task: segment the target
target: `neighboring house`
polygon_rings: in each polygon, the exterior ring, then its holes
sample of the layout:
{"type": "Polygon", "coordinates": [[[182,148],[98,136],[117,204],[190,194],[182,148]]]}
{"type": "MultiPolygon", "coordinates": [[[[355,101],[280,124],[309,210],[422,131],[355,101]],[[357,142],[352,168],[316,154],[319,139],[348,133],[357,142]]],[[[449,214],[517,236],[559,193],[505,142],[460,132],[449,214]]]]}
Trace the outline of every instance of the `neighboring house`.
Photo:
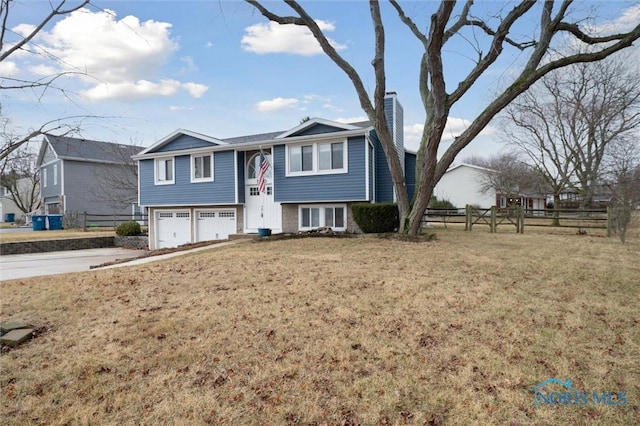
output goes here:
{"type": "MultiPolygon", "coordinates": [[[[440,200],[449,200],[456,208],[462,208],[468,205],[477,206],[481,208],[489,208],[494,205],[499,209],[509,208],[517,205],[524,206],[526,211],[546,209],[546,195],[540,195],[527,193],[511,194],[498,193],[495,189],[485,190],[483,179],[486,173],[494,173],[494,170],[470,164],[462,163],[450,167],[445,173],[434,189],[433,195],[440,200]]],[[[543,214],[544,212],[534,212],[534,214],[543,214]]]]}
{"type": "Polygon", "coordinates": [[[45,135],[41,146],[36,164],[40,171],[42,208],[45,214],[73,214],[78,213],[132,215],[133,206],[137,200],[136,167],[131,157],[144,149],[140,147],[76,138],[45,135]],[[127,180],[132,184],[125,184],[127,180]]]}
{"type": "Polygon", "coordinates": [[[463,164],[453,165],[448,169],[434,188],[433,195],[439,200],[449,200],[456,208],[464,208],[467,204],[478,206],[482,208],[489,208],[496,203],[496,190],[483,191],[483,176],[492,170],[482,167],[474,165],[462,163],[463,164]]]}
{"type": "Polygon", "coordinates": [[[17,206],[10,192],[4,187],[0,187],[0,222],[6,222],[8,215],[14,215],[15,222],[19,220],[23,214],[17,206]]]}
{"type": "Polygon", "coordinates": [[[15,222],[22,222],[25,218],[25,213],[20,209],[19,205],[22,205],[23,208],[28,207],[34,200],[35,208],[39,205],[37,195],[39,192],[39,184],[35,183],[31,177],[24,177],[17,180],[15,185],[18,196],[17,202],[13,195],[8,188],[0,187],[0,222],[7,222],[7,214],[12,214],[15,222]]]}
{"type": "MultiPolygon", "coordinates": [[[[372,126],[367,122],[348,124],[313,118],[289,130],[224,139],[219,139],[186,130],[177,130],[135,156],[139,169],[139,204],[149,209],[149,248],[153,249],[206,240],[225,239],[235,233],[257,233],[259,228],[270,228],[273,233],[306,231],[321,227],[329,227],[338,231],[357,231],[350,208],[353,202],[394,202],[394,191],[385,156],[372,126]],[[264,192],[259,191],[260,152],[271,165],[265,175],[266,181],[264,192]]],[[[406,176],[410,192],[414,187],[415,154],[405,152],[403,140],[403,111],[394,93],[385,98],[387,117],[406,176]]]]}
{"type": "MultiPolygon", "coordinates": [[[[579,191],[574,188],[566,188],[559,194],[560,198],[560,208],[569,210],[578,209],[582,201],[582,197],[579,191]]],[[[612,194],[611,189],[604,187],[598,187],[592,197],[592,201],[587,207],[587,209],[604,210],[611,204],[612,194]]],[[[548,201],[553,202],[553,197],[548,201]]]]}

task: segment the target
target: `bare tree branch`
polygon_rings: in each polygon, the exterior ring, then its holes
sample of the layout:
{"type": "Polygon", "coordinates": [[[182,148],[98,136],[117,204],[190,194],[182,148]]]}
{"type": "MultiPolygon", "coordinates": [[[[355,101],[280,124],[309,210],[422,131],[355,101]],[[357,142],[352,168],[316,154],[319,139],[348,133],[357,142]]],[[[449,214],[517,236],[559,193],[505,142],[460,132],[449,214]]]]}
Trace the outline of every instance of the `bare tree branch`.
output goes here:
{"type": "Polygon", "coordinates": [[[0,41],[0,63],[17,51],[21,49],[35,37],[46,25],[50,20],[57,16],[71,13],[82,8],[91,2],[88,0],[84,0],[76,6],[68,9],[63,9],[67,0],[62,0],[57,6],[52,8],[51,12],[27,35],[10,48],[3,52],[2,49],[4,46],[5,26],[9,9],[9,1],[3,2],[3,4],[7,6],[2,11],[6,14],[3,18],[3,32],[1,33],[2,37],[0,41]]]}

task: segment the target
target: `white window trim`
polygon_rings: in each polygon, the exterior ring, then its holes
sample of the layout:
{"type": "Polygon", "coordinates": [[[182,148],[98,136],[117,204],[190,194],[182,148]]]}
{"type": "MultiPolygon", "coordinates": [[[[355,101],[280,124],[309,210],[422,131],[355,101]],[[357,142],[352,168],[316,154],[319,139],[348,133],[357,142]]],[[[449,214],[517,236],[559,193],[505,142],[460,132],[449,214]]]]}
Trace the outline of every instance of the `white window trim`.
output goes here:
{"type": "Polygon", "coordinates": [[[54,164],[53,167],[53,184],[55,187],[58,183],[58,169],[57,164],[54,164]]]}
{"type": "Polygon", "coordinates": [[[346,231],[347,225],[347,216],[348,212],[346,204],[300,204],[298,207],[298,231],[307,231],[320,228],[326,226],[324,222],[325,218],[324,209],[329,208],[335,209],[336,208],[342,208],[344,215],[343,214],[344,226],[342,227],[338,227],[332,226],[331,229],[335,231],[346,231]],[[310,227],[303,227],[302,222],[302,208],[320,208],[320,214],[319,216],[320,222],[318,227],[308,226],[310,227]]]}
{"type": "Polygon", "coordinates": [[[175,182],[176,161],[174,156],[167,156],[169,157],[154,158],[154,181],[155,185],[167,185],[174,184],[175,182]],[[172,175],[173,180],[164,180],[162,181],[158,179],[158,163],[162,161],[166,161],[168,160],[172,160],[172,166],[173,170],[172,175]]]}
{"type": "Polygon", "coordinates": [[[212,182],[214,181],[214,156],[213,152],[208,152],[210,153],[191,154],[190,159],[190,169],[191,183],[212,182]],[[211,172],[211,176],[206,178],[196,178],[195,173],[194,158],[204,157],[206,156],[210,156],[211,172]]]}
{"type": "Polygon", "coordinates": [[[330,140],[318,142],[308,142],[296,144],[286,145],[285,156],[285,177],[319,175],[342,174],[348,173],[348,139],[339,139],[337,140],[330,140]],[[319,170],[319,145],[331,144],[342,142],[344,147],[343,152],[343,167],[339,169],[333,169],[319,170]],[[290,147],[310,146],[312,146],[312,170],[308,171],[290,171],[290,166],[289,162],[290,154],[290,147]]]}
{"type": "Polygon", "coordinates": [[[47,179],[48,172],[47,174],[47,168],[43,168],[42,171],[42,175],[43,187],[46,188],[47,188],[48,184],[47,179]]]}

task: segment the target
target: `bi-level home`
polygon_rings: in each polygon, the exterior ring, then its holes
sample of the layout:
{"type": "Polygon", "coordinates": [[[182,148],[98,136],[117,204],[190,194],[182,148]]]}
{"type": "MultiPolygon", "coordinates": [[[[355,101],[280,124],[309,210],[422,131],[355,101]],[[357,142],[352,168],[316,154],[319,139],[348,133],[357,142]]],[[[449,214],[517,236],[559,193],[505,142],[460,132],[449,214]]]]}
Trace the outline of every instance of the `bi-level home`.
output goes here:
{"type": "MultiPolygon", "coordinates": [[[[160,140],[134,157],[139,166],[139,204],[149,210],[149,248],[154,249],[207,240],[226,239],[233,233],[257,233],[259,228],[268,228],[275,233],[288,233],[328,227],[338,231],[358,231],[350,210],[351,204],[357,202],[394,202],[394,191],[385,155],[370,122],[362,122],[346,124],[313,117],[288,130],[222,139],[180,129],[160,140]],[[260,191],[258,179],[261,155],[270,165],[265,174],[264,191],[260,191]]],[[[410,190],[414,185],[415,153],[405,151],[403,140],[403,110],[394,92],[385,97],[386,114],[410,190]]]]}
{"type": "Polygon", "coordinates": [[[131,215],[136,208],[137,194],[136,166],[130,157],[142,150],[142,147],[70,137],[47,135],[43,139],[36,164],[40,171],[40,190],[44,214],[61,214],[68,215],[76,213],[131,215]]]}

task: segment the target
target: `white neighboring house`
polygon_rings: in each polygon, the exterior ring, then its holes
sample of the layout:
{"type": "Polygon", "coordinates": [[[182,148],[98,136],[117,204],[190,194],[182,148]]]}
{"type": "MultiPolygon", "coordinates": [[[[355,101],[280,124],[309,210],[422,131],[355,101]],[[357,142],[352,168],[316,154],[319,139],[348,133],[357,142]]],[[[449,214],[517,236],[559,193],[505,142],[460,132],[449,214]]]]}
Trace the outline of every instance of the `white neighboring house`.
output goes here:
{"type": "Polygon", "coordinates": [[[0,186],[0,222],[6,222],[6,218],[7,214],[15,214],[15,220],[17,221],[23,213],[20,210],[15,203],[11,194],[6,188],[0,186]]]}
{"type": "Polygon", "coordinates": [[[484,174],[493,170],[465,163],[451,166],[445,173],[434,189],[433,194],[439,200],[448,200],[457,208],[464,208],[467,204],[474,205],[484,208],[489,208],[496,204],[496,192],[494,189],[484,192],[482,188],[483,185],[482,180],[484,174]]]}

